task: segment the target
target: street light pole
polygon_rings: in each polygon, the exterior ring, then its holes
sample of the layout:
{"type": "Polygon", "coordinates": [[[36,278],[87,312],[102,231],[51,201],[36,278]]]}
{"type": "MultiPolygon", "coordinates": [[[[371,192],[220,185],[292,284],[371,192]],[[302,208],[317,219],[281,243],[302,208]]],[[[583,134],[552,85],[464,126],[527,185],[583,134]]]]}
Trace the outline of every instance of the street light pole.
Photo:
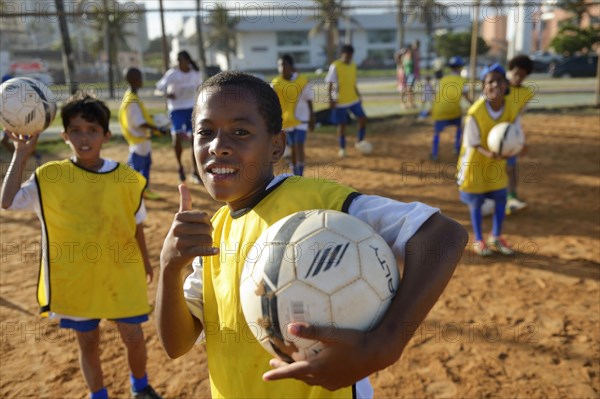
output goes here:
{"type": "Polygon", "coordinates": [[[480,0],[476,0],[475,5],[475,11],[473,15],[474,21],[473,19],[471,38],[470,61],[469,76],[470,74],[469,85],[469,96],[471,101],[473,101],[475,97],[475,88],[477,57],[477,46],[479,30],[480,0]]]}
{"type": "Polygon", "coordinates": [[[159,0],[159,5],[161,25],[162,35],[162,43],[163,63],[163,67],[166,72],[169,68],[170,64],[169,59],[168,48],[165,28],[164,13],[163,0],[159,0]]]}

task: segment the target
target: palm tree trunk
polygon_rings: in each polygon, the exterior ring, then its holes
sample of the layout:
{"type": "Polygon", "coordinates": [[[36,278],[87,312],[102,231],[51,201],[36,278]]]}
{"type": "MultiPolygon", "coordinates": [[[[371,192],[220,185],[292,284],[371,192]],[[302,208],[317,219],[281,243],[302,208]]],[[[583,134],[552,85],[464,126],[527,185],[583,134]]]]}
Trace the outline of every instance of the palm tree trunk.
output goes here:
{"type": "Polygon", "coordinates": [[[202,73],[203,78],[207,79],[206,56],[204,48],[204,43],[202,30],[201,11],[201,0],[196,0],[196,6],[197,10],[196,23],[197,34],[199,58],[200,65],[200,69],[202,73]]]}
{"type": "Polygon", "coordinates": [[[167,71],[170,65],[169,58],[167,40],[165,31],[164,10],[163,4],[163,0],[159,0],[159,5],[161,25],[162,38],[161,43],[162,43],[163,63],[164,70],[167,71]]]}
{"type": "Polygon", "coordinates": [[[397,0],[398,11],[397,14],[397,38],[398,48],[404,47],[405,36],[404,23],[404,0],[397,0]]]}

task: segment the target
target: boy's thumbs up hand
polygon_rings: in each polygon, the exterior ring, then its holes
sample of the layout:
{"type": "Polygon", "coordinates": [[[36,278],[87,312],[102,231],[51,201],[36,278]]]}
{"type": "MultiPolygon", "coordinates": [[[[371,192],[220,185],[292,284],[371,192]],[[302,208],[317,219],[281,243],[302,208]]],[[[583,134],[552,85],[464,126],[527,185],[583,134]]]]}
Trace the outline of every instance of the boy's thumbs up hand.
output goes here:
{"type": "Polygon", "coordinates": [[[192,199],[188,187],[184,184],[179,185],[180,203],[179,212],[175,214],[174,219],[168,234],[165,239],[161,253],[161,269],[165,270],[167,269],[180,270],[191,263],[196,256],[208,256],[218,254],[218,248],[213,248],[212,234],[213,228],[211,224],[209,215],[205,212],[197,211],[192,210],[192,199]]]}

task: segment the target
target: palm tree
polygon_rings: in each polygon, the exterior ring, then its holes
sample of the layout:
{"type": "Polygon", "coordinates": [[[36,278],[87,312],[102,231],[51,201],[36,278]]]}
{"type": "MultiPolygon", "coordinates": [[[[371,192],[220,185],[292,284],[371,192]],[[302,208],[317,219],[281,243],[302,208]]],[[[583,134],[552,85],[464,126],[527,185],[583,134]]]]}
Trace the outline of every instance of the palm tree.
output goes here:
{"type": "Polygon", "coordinates": [[[77,84],[74,79],[75,69],[73,58],[73,54],[71,45],[71,41],[66,18],[64,4],[63,0],[55,0],[55,4],[59,21],[60,33],[61,31],[62,45],[63,63],[65,74],[65,81],[69,87],[71,94],[74,94],[77,89],[77,84]]]}
{"type": "Polygon", "coordinates": [[[397,0],[397,39],[398,47],[400,48],[404,47],[404,39],[405,35],[404,18],[405,18],[404,11],[404,0],[397,0]]]}
{"type": "Polygon", "coordinates": [[[325,32],[326,38],[326,45],[327,63],[329,64],[334,61],[339,43],[339,21],[343,19],[346,25],[345,40],[346,45],[351,43],[352,25],[361,26],[356,20],[345,13],[343,9],[343,0],[316,0],[319,12],[317,16],[318,20],[313,28],[309,32],[309,36],[313,37],[320,32],[325,32]]]}
{"type": "Polygon", "coordinates": [[[236,48],[235,28],[239,20],[236,18],[230,16],[226,7],[218,3],[212,13],[211,11],[209,24],[212,28],[207,37],[208,47],[213,47],[223,52],[226,56],[227,68],[230,68],[230,62],[231,54],[235,54],[236,48]]]}

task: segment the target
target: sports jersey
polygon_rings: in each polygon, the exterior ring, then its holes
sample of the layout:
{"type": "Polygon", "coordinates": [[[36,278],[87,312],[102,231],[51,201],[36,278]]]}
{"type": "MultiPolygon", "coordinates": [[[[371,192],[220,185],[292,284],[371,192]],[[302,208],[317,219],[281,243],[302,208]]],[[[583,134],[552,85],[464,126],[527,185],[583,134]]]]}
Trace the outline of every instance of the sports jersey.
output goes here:
{"type": "Polygon", "coordinates": [[[332,392],[319,387],[312,387],[295,380],[282,380],[265,383],[260,376],[269,369],[268,361],[272,357],[254,338],[245,321],[241,308],[239,290],[239,280],[245,258],[263,230],[280,219],[297,211],[311,209],[331,209],[349,212],[370,224],[378,227],[378,231],[393,249],[398,259],[403,259],[406,242],[437,209],[419,203],[405,204],[381,197],[359,195],[352,188],[327,181],[286,176],[276,178],[265,192],[261,201],[253,208],[231,213],[227,207],[221,208],[213,218],[213,241],[220,246],[220,256],[203,257],[201,262],[194,262],[194,273],[187,278],[184,287],[184,292],[190,311],[203,322],[206,340],[212,396],[216,398],[226,397],[231,398],[325,398],[352,397],[351,387],[332,392]],[[350,212],[354,203],[365,197],[370,197],[368,203],[350,212]]]}
{"type": "Polygon", "coordinates": [[[152,118],[146,109],[143,103],[137,94],[128,89],[125,94],[120,106],[118,116],[122,133],[129,145],[130,152],[134,152],[142,156],[148,155],[151,151],[150,134],[150,130],[140,126],[145,123],[153,124],[152,118]]]}
{"type": "Polygon", "coordinates": [[[511,102],[516,104],[520,112],[522,112],[528,102],[532,99],[534,95],[534,91],[532,87],[526,86],[515,86],[511,85],[509,94],[505,96],[505,102],[511,102]]]}
{"type": "Polygon", "coordinates": [[[508,178],[506,172],[506,160],[499,160],[487,157],[477,150],[476,144],[488,150],[487,139],[490,130],[497,124],[504,122],[514,123],[519,113],[518,104],[505,101],[503,109],[496,120],[491,117],[486,98],[480,98],[468,110],[466,124],[474,123],[479,133],[478,143],[468,139],[468,134],[465,134],[457,166],[457,182],[461,191],[476,194],[486,193],[506,188],[508,184],[508,178]]]}
{"type": "Polygon", "coordinates": [[[351,63],[347,64],[341,60],[336,60],[331,65],[325,80],[328,83],[332,83],[337,84],[337,91],[336,89],[338,107],[344,107],[352,105],[360,100],[357,91],[356,93],[357,73],[357,69],[356,64],[352,61],[351,63]]]}
{"type": "Polygon", "coordinates": [[[287,130],[299,127],[301,125],[306,125],[310,118],[310,110],[306,102],[312,100],[312,93],[311,86],[306,78],[300,74],[294,73],[290,80],[288,80],[281,76],[274,78],[271,85],[277,94],[282,108],[283,129],[287,130]]]}
{"type": "Polygon", "coordinates": [[[434,100],[432,108],[432,119],[435,121],[456,119],[462,116],[462,110],[460,104],[466,81],[463,77],[455,74],[443,76],[439,83],[439,88],[434,100]]]}
{"type": "Polygon", "coordinates": [[[121,318],[146,314],[151,310],[147,299],[145,269],[141,253],[136,238],[136,213],[141,205],[142,194],[146,183],[144,178],[127,166],[119,164],[109,172],[99,173],[85,170],[68,160],[48,162],[36,170],[35,177],[40,199],[44,241],[47,245],[42,246],[42,252],[37,294],[42,313],[51,312],[83,318],[121,318]]]}

